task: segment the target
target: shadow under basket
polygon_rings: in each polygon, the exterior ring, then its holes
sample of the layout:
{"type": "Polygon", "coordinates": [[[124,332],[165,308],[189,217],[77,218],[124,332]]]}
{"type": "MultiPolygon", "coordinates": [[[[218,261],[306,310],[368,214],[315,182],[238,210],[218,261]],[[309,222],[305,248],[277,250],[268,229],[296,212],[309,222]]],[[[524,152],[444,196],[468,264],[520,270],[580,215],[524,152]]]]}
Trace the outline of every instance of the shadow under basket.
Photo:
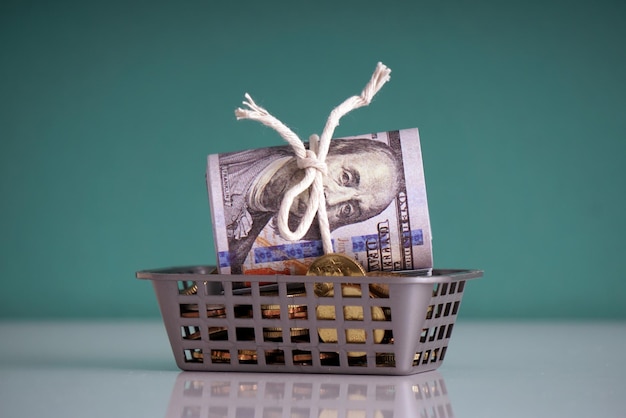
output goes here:
{"type": "Polygon", "coordinates": [[[216,274],[215,266],[188,266],[138,271],[135,277],[152,281],[176,363],[180,369],[190,371],[221,371],[406,375],[437,369],[443,362],[465,288],[467,280],[483,276],[480,270],[434,270],[426,272],[404,272],[391,276],[347,277],[343,276],[233,275],[216,274]]]}

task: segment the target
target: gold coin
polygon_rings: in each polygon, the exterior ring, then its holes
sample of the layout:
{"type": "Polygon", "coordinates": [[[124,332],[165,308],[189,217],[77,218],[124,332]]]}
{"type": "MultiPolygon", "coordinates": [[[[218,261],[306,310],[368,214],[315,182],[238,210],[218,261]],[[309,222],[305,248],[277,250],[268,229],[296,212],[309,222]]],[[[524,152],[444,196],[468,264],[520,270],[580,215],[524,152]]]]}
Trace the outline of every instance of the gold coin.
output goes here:
{"type": "Polygon", "coordinates": [[[282,328],[277,328],[271,327],[273,328],[264,328],[263,331],[263,335],[264,339],[273,341],[274,340],[281,340],[282,342],[282,328]]]}
{"type": "Polygon", "coordinates": [[[393,353],[377,353],[376,356],[376,360],[377,364],[379,364],[391,367],[395,365],[395,354],[393,353]]]}
{"type": "MultiPolygon", "coordinates": [[[[230,360],[230,352],[226,350],[213,350],[211,354],[211,358],[213,362],[222,362],[230,360]]],[[[257,357],[256,350],[238,350],[238,361],[256,361],[257,357]]],[[[202,358],[203,356],[201,352],[198,353],[194,352],[193,355],[202,358]]]]}
{"type": "MultiPolygon", "coordinates": [[[[365,343],[366,341],[366,333],[364,329],[350,329],[346,330],[346,342],[349,343],[365,343]]],[[[379,339],[382,340],[382,337],[379,339]]]]}
{"type": "MultiPolygon", "coordinates": [[[[342,292],[342,296],[347,298],[350,297],[359,298],[362,294],[361,287],[359,284],[351,283],[341,283],[342,292]]],[[[324,291],[321,287],[316,289],[316,295],[322,297],[334,297],[334,288],[333,283],[324,283],[324,291]]],[[[371,292],[369,297],[376,297],[371,292]]]]}
{"type": "MultiPolygon", "coordinates": [[[[369,285],[372,292],[378,297],[385,298],[389,298],[389,286],[386,284],[378,283],[374,283],[369,285]]],[[[366,273],[366,276],[371,277],[402,277],[403,275],[399,273],[391,271],[370,271],[366,273]]]]}
{"type": "Polygon", "coordinates": [[[348,352],[347,354],[349,358],[349,359],[361,361],[360,362],[366,361],[366,357],[367,353],[365,352],[358,352],[354,351],[352,352],[348,352]]]}
{"type": "Polygon", "coordinates": [[[186,337],[187,339],[196,340],[201,339],[201,333],[200,331],[196,331],[186,337]]]}
{"type": "Polygon", "coordinates": [[[265,318],[279,318],[280,316],[280,305],[261,305],[262,317],[265,318]]]}
{"type": "Polygon", "coordinates": [[[305,352],[295,352],[294,350],[293,355],[293,360],[294,364],[300,365],[307,364],[311,362],[312,362],[312,357],[311,353],[305,352]]]}
{"type": "Polygon", "coordinates": [[[307,307],[305,306],[299,306],[299,307],[292,309],[289,310],[289,319],[307,319],[308,317],[307,307]]]}
{"type": "Polygon", "coordinates": [[[338,340],[337,331],[335,328],[319,328],[318,330],[318,334],[321,340],[325,343],[337,343],[338,340]]]}
{"type": "Polygon", "coordinates": [[[209,340],[215,341],[226,340],[228,339],[228,336],[227,327],[210,327],[208,328],[209,334],[209,340]]]}
{"type": "MultiPolygon", "coordinates": [[[[342,297],[361,297],[362,293],[361,288],[359,285],[342,284],[342,297]]],[[[324,296],[333,297],[334,295],[334,288],[330,288],[324,296]]],[[[335,319],[334,318],[322,318],[325,319],[335,319]]],[[[319,317],[318,315],[318,319],[320,319],[319,317]]],[[[333,312],[334,314],[334,309],[333,312]]]]}
{"type": "MultiPolygon", "coordinates": [[[[188,318],[199,318],[199,311],[198,304],[188,304],[182,305],[181,303],[181,317],[188,318]]],[[[222,318],[226,317],[226,311],[224,305],[207,305],[207,317],[212,318],[222,318]]]]}
{"type": "Polygon", "coordinates": [[[179,291],[179,294],[184,295],[188,295],[186,296],[197,294],[197,290],[198,288],[196,283],[195,283],[191,286],[186,288],[179,291]]]}
{"type": "MultiPolygon", "coordinates": [[[[354,259],[342,254],[333,253],[329,253],[315,259],[308,269],[307,276],[340,276],[361,277],[366,275],[365,269],[354,259]]],[[[326,296],[329,290],[333,289],[333,283],[315,283],[314,287],[314,291],[317,296],[326,296]]]]}
{"type": "Polygon", "coordinates": [[[319,356],[321,360],[336,359],[339,357],[339,353],[337,352],[320,352],[319,356]]]}
{"type": "Polygon", "coordinates": [[[290,335],[293,337],[297,337],[304,336],[309,334],[309,329],[307,328],[290,328],[290,335]]]}
{"type": "MultiPolygon", "coordinates": [[[[307,305],[288,305],[288,315],[289,319],[301,319],[307,317],[307,305]]],[[[280,311],[281,305],[277,304],[267,304],[261,306],[262,317],[270,319],[273,318],[280,318],[280,311]]]]}
{"type": "Polygon", "coordinates": [[[324,282],[316,282],[314,285],[314,291],[317,296],[324,296],[330,290],[334,287],[332,283],[324,282]]]}
{"type": "MultiPolygon", "coordinates": [[[[343,306],[344,320],[351,321],[364,321],[363,306],[354,305],[356,306],[343,306]]],[[[353,329],[351,328],[346,330],[346,341],[349,343],[366,343],[365,329],[353,329]]],[[[316,308],[316,313],[317,319],[328,320],[336,320],[334,305],[321,305],[316,308]]],[[[318,334],[322,341],[326,343],[336,343],[338,340],[337,329],[333,328],[318,328],[318,334]]],[[[342,287],[342,296],[360,297],[362,292],[359,286],[353,286],[347,285],[342,287]]],[[[376,306],[371,306],[371,312],[372,320],[377,321],[385,321],[385,314],[383,308],[376,306]]],[[[382,342],[385,331],[380,329],[375,329],[373,332],[374,342],[378,344],[382,342]]],[[[333,296],[335,290],[331,289],[326,296],[333,296]]]]}
{"type": "Polygon", "coordinates": [[[238,360],[241,362],[252,361],[256,361],[257,359],[257,354],[256,350],[239,350],[238,353],[238,360]]]}
{"type": "Polygon", "coordinates": [[[207,305],[207,317],[212,318],[219,317],[221,318],[226,317],[226,310],[224,305],[218,305],[207,305]]]}
{"type": "Polygon", "coordinates": [[[330,253],[321,256],[314,260],[312,264],[310,265],[306,274],[310,276],[365,276],[366,273],[363,267],[354,259],[342,254],[334,253],[330,253]]]}
{"type": "Polygon", "coordinates": [[[211,353],[211,361],[214,363],[230,363],[230,352],[226,350],[212,350],[211,353]]]}
{"type": "Polygon", "coordinates": [[[389,285],[380,283],[373,283],[369,285],[369,286],[371,293],[372,293],[376,296],[382,298],[389,298],[389,285]]]}

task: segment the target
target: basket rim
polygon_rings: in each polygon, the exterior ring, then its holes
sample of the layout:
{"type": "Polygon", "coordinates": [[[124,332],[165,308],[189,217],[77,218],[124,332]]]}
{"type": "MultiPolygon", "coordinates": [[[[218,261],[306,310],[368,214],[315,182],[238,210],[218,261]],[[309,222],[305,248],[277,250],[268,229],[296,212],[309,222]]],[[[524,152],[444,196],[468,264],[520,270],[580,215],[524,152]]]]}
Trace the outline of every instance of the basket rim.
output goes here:
{"type": "MultiPolygon", "coordinates": [[[[137,279],[161,281],[178,281],[182,280],[197,281],[261,282],[284,283],[301,282],[299,283],[318,282],[345,283],[348,276],[310,276],[277,274],[273,275],[244,275],[218,274],[216,266],[212,265],[190,265],[140,270],[135,273],[137,279]]],[[[402,275],[384,276],[358,276],[351,280],[361,283],[378,283],[382,281],[388,284],[428,284],[441,283],[479,278],[483,276],[483,271],[476,269],[424,269],[400,272],[396,271],[402,275]]]]}

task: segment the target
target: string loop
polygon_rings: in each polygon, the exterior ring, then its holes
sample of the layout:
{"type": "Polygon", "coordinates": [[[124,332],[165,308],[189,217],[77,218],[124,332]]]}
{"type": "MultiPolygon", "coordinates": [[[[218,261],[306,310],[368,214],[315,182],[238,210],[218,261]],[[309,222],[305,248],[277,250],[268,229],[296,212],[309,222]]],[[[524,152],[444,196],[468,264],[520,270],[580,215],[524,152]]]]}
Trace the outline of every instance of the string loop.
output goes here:
{"type": "Polygon", "coordinates": [[[324,191],[323,180],[327,172],[326,158],[328,154],[332,136],[342,117],[351,111],[370,104],[374,96],[390,78],[390,69],[383,64],[379,62],[371,78],[359,96],[352,96],[331,111],[321,136],[313,135],[309,138],[309,150],[293,131],[263,108],[257,105],[247,92],[243,104],[247,108],[236,108],[235,113],[237,120],[246,119],[255,120],[275,130],[292,148],[295,155],[298,168],[304,171],[304,176],[300,182],[294,185],[284,193],[277,216],[277,223],[280,234],[285,239],[293,241],[300,240],[310,228],[315,217],[317,215],[324,253],[333,253],[330,227],[326,210],[326,201],[324,191]],[[305,211],[295,231],[291,230],[288,223],[291,208],[294,202],[305,189],[309,191],[305,211]]]}

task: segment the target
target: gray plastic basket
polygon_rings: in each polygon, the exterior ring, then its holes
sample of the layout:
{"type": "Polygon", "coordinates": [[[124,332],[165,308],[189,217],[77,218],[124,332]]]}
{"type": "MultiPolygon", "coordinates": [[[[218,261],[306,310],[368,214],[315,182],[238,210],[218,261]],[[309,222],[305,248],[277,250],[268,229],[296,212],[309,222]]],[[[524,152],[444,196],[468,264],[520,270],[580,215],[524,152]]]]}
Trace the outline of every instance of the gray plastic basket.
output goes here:
{"type": "Polygon", "coordinates": [[[190,371],[230,371],[406,375],[437,369],[444,359],[467,280],[483,276],[480,270],[434,270],[429,275],[408,274],[386,277],[358,277],[266,275],[215,275],[213,266],[190,266],[136,272],[136,278],[152,280],[175,360],[179,368],[190,371]],[[316,295],[320,285],[337,288],[351,287],[351,292],[335,292],[330,297],[316,295]],[[371,290],[382,285],[388,286],[388,293],[372,296],[371,290]]]}

